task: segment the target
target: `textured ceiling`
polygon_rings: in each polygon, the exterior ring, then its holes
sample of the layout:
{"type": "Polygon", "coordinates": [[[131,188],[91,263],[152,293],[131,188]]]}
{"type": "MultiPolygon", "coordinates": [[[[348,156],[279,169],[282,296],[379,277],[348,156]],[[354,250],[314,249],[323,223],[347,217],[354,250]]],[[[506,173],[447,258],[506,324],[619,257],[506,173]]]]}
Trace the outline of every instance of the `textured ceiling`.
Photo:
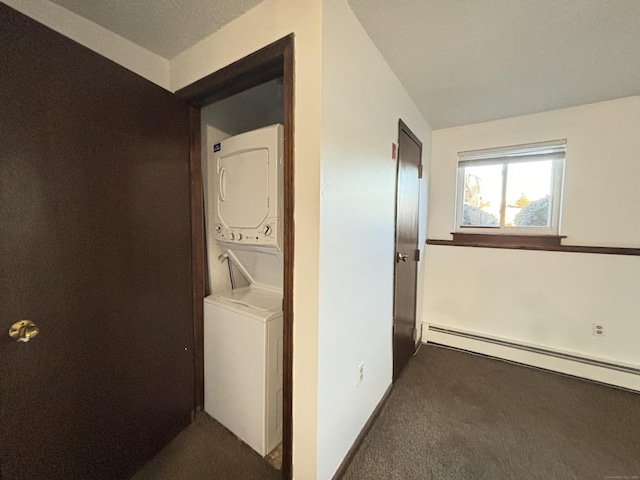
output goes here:
{"type": "Polygon", "coordinates": [[[169,59],[180,53],[206,37],[260,3],[263,0],[80,0],[50,0],[53,2],[112,31],[152,52],[169,59]]]}
{"type": "Polygon", "coordinates": [[[640,0],[395,0],[349,0],[349,4],[432,128],[455,126],[640,94],[640,0]]]}
{"type": "MultiPolygon", "coordinates": [[[[640,94],[640,0],[347,0],[353,10],[424,116],[433,128],[442,128],[555,109],[640,94]]],[[[175,56],[258,4],[262,0],[50,0],[166,58],[175,56]]]]}

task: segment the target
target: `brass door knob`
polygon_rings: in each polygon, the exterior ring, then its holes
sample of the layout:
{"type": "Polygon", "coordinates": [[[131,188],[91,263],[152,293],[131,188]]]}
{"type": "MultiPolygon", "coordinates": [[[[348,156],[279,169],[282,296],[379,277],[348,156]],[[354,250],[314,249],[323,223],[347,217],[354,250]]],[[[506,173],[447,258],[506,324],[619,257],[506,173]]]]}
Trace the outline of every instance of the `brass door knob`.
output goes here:
{"type": "Polygon", "coordinates": [[[34,337],[39,333],[39,329],[32,321],[28,320],[20,320],[12,325],[9,331],[9,336],[17,341],[27,342],[34,337]]]}

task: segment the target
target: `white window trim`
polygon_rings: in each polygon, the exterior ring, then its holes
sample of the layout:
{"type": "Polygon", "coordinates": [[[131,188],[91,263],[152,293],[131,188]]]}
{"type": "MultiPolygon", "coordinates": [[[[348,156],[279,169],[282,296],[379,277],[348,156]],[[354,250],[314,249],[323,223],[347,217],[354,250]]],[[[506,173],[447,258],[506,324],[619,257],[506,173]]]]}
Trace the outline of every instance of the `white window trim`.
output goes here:
{"type": "Polygon", "coordinates": [[[550,141],[477,150],[458,152],[457,174],[455,232],[460,233],[505,235],[560,235],[561,213],[566,146],[566,139],[550,141]],[[528,162],[528,161],[553,160],[553,167],[551,197],[551,221],[549,227],[524,227],[510,226],[482,227],[462,226],[464,199],[464,166],[471,166],[528,162]]]}

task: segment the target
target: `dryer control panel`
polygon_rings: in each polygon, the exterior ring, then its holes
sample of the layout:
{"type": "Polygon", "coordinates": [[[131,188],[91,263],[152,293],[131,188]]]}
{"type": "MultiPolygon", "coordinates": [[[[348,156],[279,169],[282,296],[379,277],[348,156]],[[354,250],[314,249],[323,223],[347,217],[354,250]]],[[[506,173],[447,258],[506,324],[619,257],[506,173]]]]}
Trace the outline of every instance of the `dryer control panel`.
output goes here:
{"type": "Polygon", "coordinates": [[[214,235],[217,241],[225,242],[266,245],[271,244],[277,244],[278,239],[275,233],[277,226],[281,219],[271,219],[274,221],[263,223],[262,228],[258,230],[249,228],[230,228],[220,223],[216,224],[214,228],[214,235]]]}
{"type": "Polygon", "coordinates": [[[282,233],[281,213],[282,209],[282,158],[283,128],[280,123],[229,138],[215,145],[213,154],[208,163],[208,190],[207,194],[208,210],[207,226],[209,233],[219,242],[252,245],[272,245],[280,248],[282,233]]]}

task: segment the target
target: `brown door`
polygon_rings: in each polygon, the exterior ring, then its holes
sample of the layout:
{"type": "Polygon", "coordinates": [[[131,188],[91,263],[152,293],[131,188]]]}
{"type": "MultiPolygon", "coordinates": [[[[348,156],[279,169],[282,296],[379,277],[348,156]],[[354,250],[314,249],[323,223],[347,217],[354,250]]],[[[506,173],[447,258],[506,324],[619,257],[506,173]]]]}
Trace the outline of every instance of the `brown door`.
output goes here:
{"type": "Polygon", "coordinates": [[[0,257],[0,477],[4,480],[126,478],[188,424],[194,405],[194,377],[190,227],[189,114],[187,105],[157,86],[0,4],[0,257]],[[8,335],[12,323],[27,318],[39,326],[39,333],[28,342],[15,341],[8,335]]]}
{"type": "Polygon", "coordinates": [[[420,188],[419,177],[419,169],[421,162],[422,144],[401,120],[400,120],[396,188],[396,245],[394,299],[393,378],[396,380],[415,351],[415,344],[413,334],[416,318],[417,270],[419,195],[420,188]]]}

